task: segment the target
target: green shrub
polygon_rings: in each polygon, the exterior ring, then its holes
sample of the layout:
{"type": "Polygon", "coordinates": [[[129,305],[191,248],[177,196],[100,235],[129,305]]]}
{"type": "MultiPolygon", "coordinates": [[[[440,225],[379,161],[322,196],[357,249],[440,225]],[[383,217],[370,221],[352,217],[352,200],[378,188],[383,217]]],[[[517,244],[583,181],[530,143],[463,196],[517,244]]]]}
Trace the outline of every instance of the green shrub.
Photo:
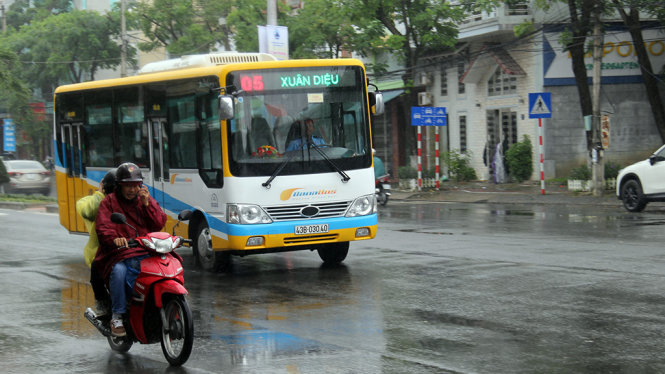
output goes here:
{"type": "Polygon", "coordinates": [[[607,179],[614,179],[617,177],[621,167],[620,165],[611,161],[607,160],[604,164],[604,178],[607,179]]]}
{"type": "Polygon", "coordinates": [[[401,166],[399,167],[398,168],[398,178],[403,179],[410,179],[417,178],[417,171],[415,168],[408,166],[401,166]]]}
{"type": "Polygon", "coordinates": [[[470,152],[462,153],[456,150],[452,150],[449,152],[444,152],[442,156],[444,165],[447,165],[450,178],[457,182],[462,181],[467,181],[476,180],[477,178],[475,171],[470,165],[470,160],[471,156],[470,152]]]}
{"type": "Polygon", "coordinates": [[[568,178],[570,180],[590,180],[592,177],[592,173],[590,168],[585,164],[571,170],[569,175],[568,178]]]}
{"type": "Polygon", "coordinates": [[[505,153],[505,157],[508,171],[511,179],[517,182],[521,182],[530,178],[533,172],[533,153],[531,141],[527,135],[523,135],[523,141],[512,144],[505,153]]]}
{"type": "Polygon", "coordinates": [[[3,162],[1,160],[0,163],[0,185],[6,183],[8,183],[10,180],[7,173],[6,169],[3,162]]]}
{"type": "Polygon", "coordinates": [[[433,168],[426,169],[422,171],[422,174],[423,178],[435,178],[436,174],[435,169],[435,167],[431,167],[433,168]]]}

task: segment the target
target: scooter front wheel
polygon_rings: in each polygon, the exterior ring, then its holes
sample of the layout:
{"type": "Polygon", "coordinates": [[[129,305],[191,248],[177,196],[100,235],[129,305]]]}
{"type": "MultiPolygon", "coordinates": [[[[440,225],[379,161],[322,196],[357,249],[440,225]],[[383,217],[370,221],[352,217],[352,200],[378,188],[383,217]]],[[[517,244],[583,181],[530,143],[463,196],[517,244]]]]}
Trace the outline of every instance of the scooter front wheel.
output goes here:
{"type": "Polygon", "coordinates": [[[161,345],[164,356],[171,365],[175,366],[179,366],[185,363],[190,356],[193,344],[193,323],[191,311],[183,295],[178,295],[168,299],[163,308],[163,316],[161,345]]]}

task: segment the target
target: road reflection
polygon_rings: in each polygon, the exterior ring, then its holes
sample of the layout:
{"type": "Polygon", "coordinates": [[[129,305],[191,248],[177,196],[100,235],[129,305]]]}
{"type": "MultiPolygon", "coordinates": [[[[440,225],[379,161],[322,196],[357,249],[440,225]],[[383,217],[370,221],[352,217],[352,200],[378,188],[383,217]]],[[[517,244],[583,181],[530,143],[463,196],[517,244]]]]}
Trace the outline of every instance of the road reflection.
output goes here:
{"type": "Polygon", "coordinates": [[[665,224],[664,211],[656,209],[638,214],[625,212],[622,208],[602,206],[533,205],[521,204],[423,204],[395,204],[380,209],[379,214],[380,223],[401,223],[405,231],[429,233],[432,227],[445,228],[440,233],[451,233],[453,229],[468,229],[468,232],[505,233],[515,234],[524,232],[589,236],[636,238],[655,234],[665,224]]]}
{"type": "MultiPolygon", "coordinates": [[[[274,359],[297,356],[320,356],[348,348],[333,342],[354,339],[366,346],[383,347],[383,322],[380,307],[380,293],[373,279],[364,275],[361,282],[346,265],[307,267],[297,261],[298,252],[276,255],[255,256],[237,261],[231,274],[214,274],[195,269],[192,254],[183,254],[186,284],[189,294],[187,298],[193,313],[195,328],[194,351],[190,360],[205,359],[209,365],[220,367],[252,366],[274,364],[274,359]]],[[[61,291],[61,329],[71,336],[97,337],[102,341],[106,341],[83,316],[84,309],[94,305],[94,296],[87,280],[88,268],[81,264],[66,266],[67,279],[61,291]]],[[[163,370],[162,365],[157,368],[145,367],[130,356],[121,358],[110,352],[108,373],[119,366],[131,372],[145,370],[163,370]]],[[[294,365],[293,370],[302,369],[294,365]]],[[[133,347],[130,353],[137,352],[133,347]]]]}

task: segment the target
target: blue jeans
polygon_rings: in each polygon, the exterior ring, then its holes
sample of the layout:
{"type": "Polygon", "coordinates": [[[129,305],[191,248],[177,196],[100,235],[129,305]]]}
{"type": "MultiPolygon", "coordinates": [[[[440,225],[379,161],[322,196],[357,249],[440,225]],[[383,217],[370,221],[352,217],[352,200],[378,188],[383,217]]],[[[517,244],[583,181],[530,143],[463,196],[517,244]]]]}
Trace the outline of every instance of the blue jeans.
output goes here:
{"type": "Polygon", "coordinates": [[[142,259],[148,257],[148,255],[142,255],[138,256],[132,257],[119,262],[114,265],[110,275],[109,284],[112,307],[113,314],[123,314],[127,312],[127,293],[131,294],[136,278],[140,270],[140,263],[142,259]]]}

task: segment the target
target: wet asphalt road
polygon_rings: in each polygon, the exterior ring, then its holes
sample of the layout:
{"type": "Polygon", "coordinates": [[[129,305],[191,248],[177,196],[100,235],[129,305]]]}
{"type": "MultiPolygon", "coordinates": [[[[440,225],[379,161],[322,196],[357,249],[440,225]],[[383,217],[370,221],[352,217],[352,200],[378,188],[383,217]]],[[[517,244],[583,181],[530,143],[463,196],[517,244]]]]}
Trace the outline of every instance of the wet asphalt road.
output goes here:
{"type": "Polygon", "coordinates": [[[420,373],[665,372],[665,322],[664,209],[650,205],[643,214],[628,214],[617,207],[416,203],[393,202],[381,209],[379,233],[375,240],[353,243],[344,266],[324,268],[315,252],[296,252],[235,258],[235,266],[230,274],[210,274],[195,269],[190,251],[184,250],[188,297],[195,319],[196,334],[192,356],[183,368],[169,369],[158,345],[134,345],[126,356],[111,352],[106,342],[81,315],[93,299],[81,253],[86,237],[67,234],[59,225],[57,215],[35,211],[0,210],[1,250],[0,280],[4,291],[0,296],[0,361],[4,373],[166,373],[420,373]]]}

